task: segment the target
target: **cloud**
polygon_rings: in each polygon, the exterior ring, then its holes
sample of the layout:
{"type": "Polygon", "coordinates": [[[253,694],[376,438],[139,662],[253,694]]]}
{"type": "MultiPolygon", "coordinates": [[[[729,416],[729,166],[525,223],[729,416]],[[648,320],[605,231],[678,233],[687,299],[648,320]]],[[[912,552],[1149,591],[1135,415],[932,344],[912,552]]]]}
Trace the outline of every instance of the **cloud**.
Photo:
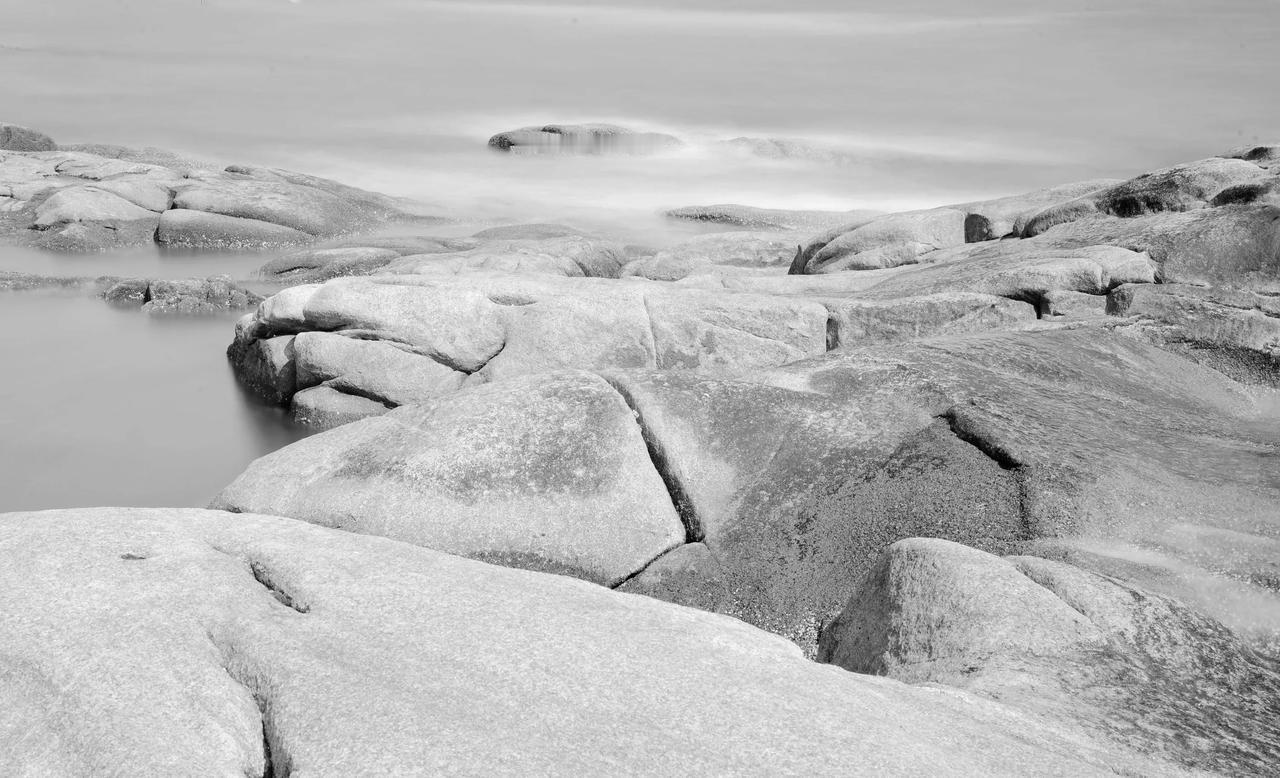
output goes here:
{"type": "Polygon", "coordinates": [[[710,10],[703,9],[584,5],[557,3],[478,2],[474,0],[418,0],[404,4],[405,8],[460,14],[529,18],[551,21],[616,25],[632,29],[643,27],[678,32],[684,30],[704,32],[710,29],[730,32],[795,34],[839,37],[913,34],[990,26],[1006,27],[1035,25],[1056,19],[1060,14],[1038,13],[1017,15],[946,17],[941,16],[855,12],[710,10]]]}

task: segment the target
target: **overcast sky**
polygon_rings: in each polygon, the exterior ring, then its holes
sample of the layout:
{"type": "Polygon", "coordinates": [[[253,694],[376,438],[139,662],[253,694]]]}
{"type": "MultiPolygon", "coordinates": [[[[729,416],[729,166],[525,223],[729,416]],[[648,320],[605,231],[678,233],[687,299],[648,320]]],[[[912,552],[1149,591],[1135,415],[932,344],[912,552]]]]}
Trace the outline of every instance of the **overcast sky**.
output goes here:
{"type": "Polygon", "coordinates": [[[1106,174],[1124,175],[1183,159],[1207,156],[1233,145],[1280,137],[1280,103],[1275,97],[1280,58],[1280,1],[1248,0],[1027,3],[1007,0],[899,0],[863,3],[810,0],[687,0],[536,3],[506,0],[0,0],[0,119],[42,127],[60,138],[177,145],[195,151],[261,154],[289,144],[331,149],[400,145],[428,133],[488,135],[517,123],[583,119],[625,120],[721,134],[765,133],[838,137],[854,143],[967,154],[1010,164],[1028,160],[1027,184],[1106,174]]]}

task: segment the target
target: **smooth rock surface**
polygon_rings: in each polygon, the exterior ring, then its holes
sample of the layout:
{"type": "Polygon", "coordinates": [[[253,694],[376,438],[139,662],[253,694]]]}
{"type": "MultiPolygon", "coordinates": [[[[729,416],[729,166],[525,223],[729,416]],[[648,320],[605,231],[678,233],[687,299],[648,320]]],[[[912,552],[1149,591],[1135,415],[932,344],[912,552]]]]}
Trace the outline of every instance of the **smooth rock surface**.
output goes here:
{"type": "Polygon", "coordinates": [[[613,592],[567,578],[493,567],[378,538],[354,536],[280,518],[189,510],[95,509],[0,516],[0,547],[9,563],[0,568],[0,651],[5,657],[0,686],[0,773],[71,775],[275,775],[588,774],[1037,775],[1155,774],[1171,767],[1100,747],[1069,727],[1050,728],[1006,707],[957,691],[914,687],[807,662],[787,643],[729,619],[613,592]]]}
{"type": "MultiPolygon", "coordinates": [[[[686,531],[650,458],[635,419],[622,398],[603,380],[587,373],[565,373],[478,387],[428,404],[404,407],[387,414],[326,432],[258,460],[214,500],[213,507],[283,515],[360,533],[382,535],[439,550],[524,567],[569,573],[610,584],[618,583],[685,539],[686,531]]],[[[302,376],[305,349],[295,344],[302,376]]]]}

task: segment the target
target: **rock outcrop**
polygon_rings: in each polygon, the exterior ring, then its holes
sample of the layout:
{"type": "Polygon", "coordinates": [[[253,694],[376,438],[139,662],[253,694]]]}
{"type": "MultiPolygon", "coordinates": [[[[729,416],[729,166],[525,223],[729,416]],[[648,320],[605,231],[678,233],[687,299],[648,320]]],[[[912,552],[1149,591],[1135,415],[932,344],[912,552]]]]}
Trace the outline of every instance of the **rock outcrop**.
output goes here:
{"type": "Polygon", "coordinates": [[[1173,766],[1102,746],[1073,727],[1051,726],[978,696],[941,688],[919,688],[806,662],[792,645],[732,620],[608,590],[564,577],[494,567],[379,538],[362,537],[279,518],[188,510],[97,509],[0,515],[0,598],[0,652],[6,657],[0,692],[0,773],[71,775],[415,775],[454,771],[509,775],[606,772],[619,775],[771,773],[914,775],[1101,775],[1162,773],[1173,766]]]}
{"type": "Polygon", "coordinates": [[[602,154],[650,154],[675,149],[684,145],[680,139],[664,133],[636,131],[628,128],[606,124],[553,124],[528,127],[502,132],[491,137],[488,142],[490,148],[507,153],[559,153],[597,155],[602,154]]]}
{"type": "Polygon", "coordinates": [[[57,149],[57,144],[46,134],[23,126],[0,122],[0,151],[36,152],[51,151],[57,149]]]}
{"type": "Polygon", "coordinates": [[[820,659],[859,673],[879,674],[914,683],[941,683],[1001,701],[1045,721],[1071,722],[1116,745],[1200,770],[1237,774],[1266,774],[1280,757],[1280,727],[1269,713],[1280,696],[1280,666],[1257,653],[1221,624],[1172,600],[1067,564],[1034,557],[1001,558],[942,540],[916,538],[895,543],[855,592],[840,615],[823,632],[820,659]]]}
{"type": "Polygon", "coordinates": [[[0,127],[0,193],[0,239],[61,251],[95,251],[151,243],[208,248],[252,248],[309,243],[323,237],[365,230],[391,220],[411,218],[408,204],[321,178],[281,170],[236,166],[217,171],[168,152],[87,145],[59,149],[8,124],[0,127]]]}
{"type": "Polygon", "coordinates": [[[163,280],[127,279],[119,281],[103,291],[103,297],[110,303],[129,306],[140,306],[142,311],[153,315],[176,314],[194,315],[220,313],[254,307],[263,301],[263,297],[234,283],[229,276],[224,275],[203,279],[163,280]]]}

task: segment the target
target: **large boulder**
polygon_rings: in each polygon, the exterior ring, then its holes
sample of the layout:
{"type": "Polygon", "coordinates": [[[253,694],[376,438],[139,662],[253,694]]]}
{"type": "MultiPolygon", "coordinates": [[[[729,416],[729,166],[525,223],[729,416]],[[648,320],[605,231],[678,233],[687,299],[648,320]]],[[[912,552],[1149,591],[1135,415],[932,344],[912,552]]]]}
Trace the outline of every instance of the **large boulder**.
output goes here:
{"type": "Polygon", "coordinates": [[[255,178],[229,173],[190,178],[176,189],[173,205],[178,208],[276,224],[313,236],[331,236],[368,226],[373,219],[354,206],[350,200],[317,188],[280,181],[263,181],[255,178]]]}
{"type": "MultiPolygon", "coordinates": [[[[686,539],[685,529],[652,462],[630,408],[606,382],[590,374],[572,373],[514,380],[473,389],[427,404],[401,408],[383,416],[334,429],[259,460],[214,500],[213,507],[296,517],[315,523],[368,534],[378,534],[440,550],[525,567],[570,573],[607,584],[619,583],[686,539]]],[[[304,334],[294,342],[300,380],[311,365],[304,334]]]]}
{"type": "Polygon", "coordinates": [[[36,208],[34,227],[42,233],[36,241],[37,245],[60,251],[91,251],[153,242],[160,218],[159,214],[135,204],[117,194],[95,186],[75,186],[57,190],[36,208]]]}
{"type": "Polygon", "coordinates": [[[435,276],[464,275],[482,271],[516,274],[534,273],[547,275],[616,278],[627,260],[623,247],[619,244],[577,236],[565,236],[542,239],[498,240],[483,243],[478,247],[453,253],[434,252],[421,255],[406,256],[388,265],[386,271],[390,273],[435,276]]]}
{"type": "Polygon", "coordinates": [[[1104,775],[1165,773],[1173,766],[1104,747],[1067,726],[1050,725],[980,697],[942,688],[919,688],[806,662],[791,645],[738,622],[608,590],[568,578],[498,568],[387,540],[342,533],[280,518],[189,510],[95,509],[0,516],[0,597],[0,653],[6,658],[0,692],[0,773],[19,775],[420,775],[457,772],[501,775],[609,773],[619,775],[772,773],[822,775],[1104,775]]]}
{"type": "Polygon", "coordinates": [[[24,152],[40,152],[57,150],[57,144],[46,134],[23,126],[0,122],[0,150],[24,152]]]}
{"type": "Polygon", "coordinates": [[[1228,774],[1265,774],[1280,756],[1280,725],[1267,713],[1280,696],[1280,668],[1242,643],[1229,629],[1177,602],[1067,564],[1031,557],[1001,558],[943,540],[917,538],[896,542],[857,589],[842,612],[823,632],[820,659],[857,672],[884,675],[905,681],[949,684],[996,699],[1048,721],[1074,722],[1116,745],[1182,764],[1188,768],[1228,774]]]}
{"type": "Polygon", "coordinates": [[[825,234],[805,248],[802,262],[797,269],[812,273],[821,273],[894,267],[919,261],[919,257],[932,251],[965,243],[966,212],[955,208],[941,208],[932,210],[886,215],[851,229],[846,226],[825,234]]]}

